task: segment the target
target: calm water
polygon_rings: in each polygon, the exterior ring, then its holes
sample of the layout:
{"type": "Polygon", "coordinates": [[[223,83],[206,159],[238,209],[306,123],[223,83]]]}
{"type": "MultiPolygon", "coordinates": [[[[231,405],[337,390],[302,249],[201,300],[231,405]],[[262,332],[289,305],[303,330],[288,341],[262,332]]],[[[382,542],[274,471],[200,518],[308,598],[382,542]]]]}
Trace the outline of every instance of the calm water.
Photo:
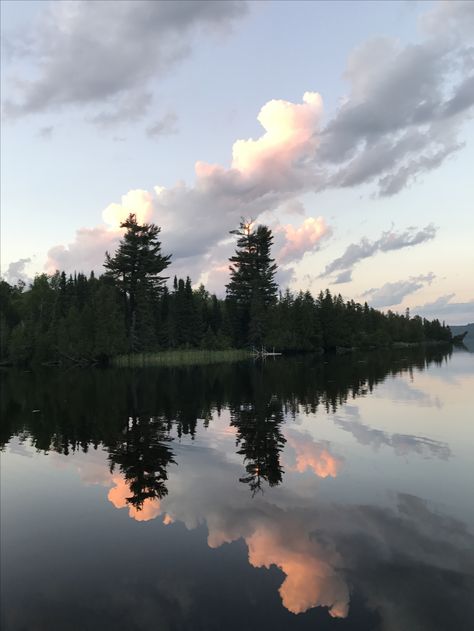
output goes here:
{"type": "Polygon", "coordinates": [[[6,372],[2,373],[1,478],[1,619],[3,631],[172,630],[242,630],[472,631],[474,621],[474,353],[405,351],[327,359],[283,358],[263,364],[245,363],[201,368],[48,372],[6,372]]]}

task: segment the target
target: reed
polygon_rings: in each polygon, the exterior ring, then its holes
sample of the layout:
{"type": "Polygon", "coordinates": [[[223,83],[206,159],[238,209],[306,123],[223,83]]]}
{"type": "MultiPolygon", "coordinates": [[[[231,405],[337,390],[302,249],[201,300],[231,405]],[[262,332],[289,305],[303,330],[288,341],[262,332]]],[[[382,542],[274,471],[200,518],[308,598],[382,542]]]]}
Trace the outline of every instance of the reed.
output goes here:
{"type": "Polygon", "coordinates": [[[112,360],[112,364],[117,367],[171,366],[199,365],[217,363],[238,361],[248,359],[252,357],[252,353],[247,350],[228,349],[230,350],[176,350],[151,353],[138,353],[122,355],[117,356],[112,360]]]}

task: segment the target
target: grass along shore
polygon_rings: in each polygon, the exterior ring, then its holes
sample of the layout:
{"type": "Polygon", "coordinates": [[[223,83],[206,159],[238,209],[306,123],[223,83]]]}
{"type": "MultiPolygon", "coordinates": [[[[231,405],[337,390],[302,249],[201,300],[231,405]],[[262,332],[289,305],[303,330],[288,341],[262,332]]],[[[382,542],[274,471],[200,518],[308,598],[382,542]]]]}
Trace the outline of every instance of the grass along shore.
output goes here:
{"type": "Polygon", "coordinates": [[[114,357],[111,361],[112,365],[118,367],[170,366],[201,365],[214,363],[231,362],[252,358],[252,352],[248,350],[237,349],[221,350],[196,350],[174,350],[158,352],[126,354],[114,357]]]}
{"type": "MultiPolygon", "coordinates": [[[[209,350],[197,349],[180,349],[153,352],[122,354],[111,358],[110,364],[115,367],[173,366],[200,365],[240,361],[255,357],[255,352],[247,349],[209,350]]],[[[394,342],[388,345],[362,348],[358,347],[336,347],[334,351],[336,355],[353,353],[358,351],[367,352],[375,350],[390,348],[397,349],[425,346],[443,346],[451,344],[443,340],[428,340],[421,342],[394,342]]],[[[326,352],[322,348],[310,353],[316,355],[322,355],[326,352]]]]}

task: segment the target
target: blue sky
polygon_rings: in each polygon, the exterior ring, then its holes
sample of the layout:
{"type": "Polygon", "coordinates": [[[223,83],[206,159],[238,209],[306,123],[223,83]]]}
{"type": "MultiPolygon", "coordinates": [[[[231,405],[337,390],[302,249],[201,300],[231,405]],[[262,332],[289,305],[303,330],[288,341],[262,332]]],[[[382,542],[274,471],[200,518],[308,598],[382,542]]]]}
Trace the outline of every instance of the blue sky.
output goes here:
{"type": "Polygon", "coordinates": [[[383,309],[411,310],[455,324],[474,320],[473,248],[474,222],[472,185],[474,76],[474,2],[379,2],[13,2],[2,2],[2,273],[10,282],[55,269],[100,271],[104,250],[112,250],[120,237],[119,220],[131,210],[162,227],[163,251],[174,253],[171,273],[187,275],[222,295],[227,277],[227,259],[234,246],[228,235],[243,215],[273,227],[280,283],[295,290],[328,288],[383,309]]]}

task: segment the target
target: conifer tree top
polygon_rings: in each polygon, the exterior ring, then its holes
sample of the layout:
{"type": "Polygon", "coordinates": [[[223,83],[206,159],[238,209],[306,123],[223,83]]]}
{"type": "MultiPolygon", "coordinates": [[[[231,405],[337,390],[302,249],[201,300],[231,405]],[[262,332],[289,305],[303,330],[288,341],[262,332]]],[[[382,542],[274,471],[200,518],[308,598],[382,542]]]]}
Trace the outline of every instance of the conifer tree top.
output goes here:
{"type": "Polygon", "coordinates": [[[161,286],[168,278],[159,275],[170,263],[171,255],[161,255],[161,243],[158,239],[161,228],[152,223],[138,224],[135,214],[131,213],[126,220],[121,223],[121,227],[127,229],[113,257],[107,251],[104,265],[107,274],[122,284],[125,290],[129,290],[136,285],[144,283],[155,288],[161,286]]]}
{"type": "Polygon", "coordinates": [[[230,232],[239,236],[235,253],[230,259],[230,282],[226,285],[227,296],[242,304],[248,304],[257,297],[266,305],[274,301],[277,294],[277,285],[274,280],[277,267],[271,255],[271,248],[273,241],[272,231],[265,225],[254,226],[251,221],[242,220],[238,229],[230,232]]]}

